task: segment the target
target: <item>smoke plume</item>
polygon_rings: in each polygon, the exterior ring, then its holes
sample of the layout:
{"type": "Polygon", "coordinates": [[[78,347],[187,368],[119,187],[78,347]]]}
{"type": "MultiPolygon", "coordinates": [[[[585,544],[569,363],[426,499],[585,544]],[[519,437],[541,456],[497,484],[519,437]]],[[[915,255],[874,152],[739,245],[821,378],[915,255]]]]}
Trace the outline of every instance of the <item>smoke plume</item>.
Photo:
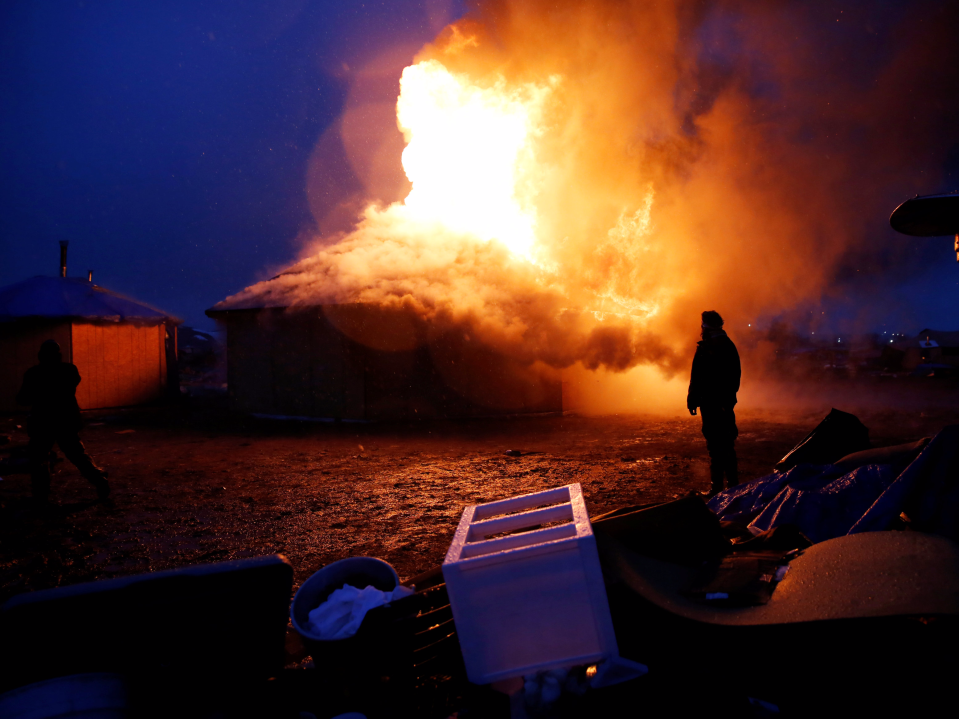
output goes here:
{"type": "MultiPolygon", "coordinates": [[[[936,188],[959,123],[958,6],[944,3],[852,4],[842,9],[816,2],[558,2],[501,0],[481,3],[421,51],[403,77],[398,130],[383,130],[389,164],[398,175],[401,147],[408,143],[403,162],[413,189],[406,202],[371,195],[353,229],[338,232],[318,217],[323,232],[311,236],[303,259],[288,271],[229,298],[219,307],[288,306],[357,302],[405,308],[442,326],[456,326],[487,345],[526,361],[618,371],[649,363],[670,374],[686,367],[697,337],[700,311],[713,308],[725,316],[731,336],[749,321],[813,304],[850,286],[888,283],[910,268],[909,243],[892,241],[883,225],[891,209],[906,196],[936,188]],[[423,103],[445,108],[447,116],[419,118],[423,103]],[[433,155],[415,154],[433,142],[433,155]]],[[[409,190],[409,184],[392,180],[379,185],[409,190]]]]}

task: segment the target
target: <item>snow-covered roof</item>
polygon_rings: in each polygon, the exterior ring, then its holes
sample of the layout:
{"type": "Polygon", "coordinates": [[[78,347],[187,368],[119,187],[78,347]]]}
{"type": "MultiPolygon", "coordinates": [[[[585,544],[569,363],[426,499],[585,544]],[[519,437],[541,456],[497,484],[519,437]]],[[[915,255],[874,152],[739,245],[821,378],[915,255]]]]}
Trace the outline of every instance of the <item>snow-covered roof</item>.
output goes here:
{"type": "Polygon", "coordinates": [[[314,270],[321,265],[317,258],[309,258],[293,265],[270,279],[258,282],[219,302],[206,311],[207,316],[216,318],[220,313],[239,310],[252,310],[272,308],[287,308],[295,306],[320,306],[326,304],[340,304],[342,301],[331,288],[328,273],[314,270]]]}
{"type": "Polygon", "coordinates": [[[168,321],[179,323],[179,319],[162,311],[98,286],[81,278],[70,278],[38,276],[0,288],[0,323],[29,318],[64,318],[119,322],[126,321],[145,323],[157,323],[168,321]]]}

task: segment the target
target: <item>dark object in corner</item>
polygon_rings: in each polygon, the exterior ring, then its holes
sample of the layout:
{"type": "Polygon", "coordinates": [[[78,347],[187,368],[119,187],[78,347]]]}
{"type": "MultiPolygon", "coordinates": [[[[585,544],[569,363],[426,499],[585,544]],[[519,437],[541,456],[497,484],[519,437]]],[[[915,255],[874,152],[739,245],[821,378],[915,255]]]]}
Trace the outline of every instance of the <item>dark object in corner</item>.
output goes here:
{"type": "Polygon", "coordinates": [[[779,471],[785,471],[799,464],[828,465],[847,455],[870,448],[869,431],[854,415],[833,408],[823,421],[776,464],[775,469],[779,471]]]}
{"type": "MultiPolygon", "coordinates": [[[[293,577],[292,567],[280,554],[185,567],[21,594],[7,601],[0,611],[0,691],[58,676],[94,672],[124,673],[152,704],[184,702],[189,691],[202,689],[208,695],[244,697],[243,692],[283,670],[284,645],[293,577]]],[[[199,705],[195,695],[189,701],[199,705]]]]}
{"type": "MultiPolygon", "coordinates": [[[[735,609],[698,602],[683,594],[697,571],[641,557],[609,538],[596,535],[620,654],[648,664],[659,682],[669,682],[671,704],[656,716],[690,715],[684,705],[677,709],[676,697],[710,691],[726,696],[738,691],[779,705],[783,716],[935,716],[954,702],[954,679],[959,663],[954,649],[959,631],[958,547],[945,539],[917,532],[874,532],[841,537],[816,544],[788,563],[791,567],[766,604],[735,609]],[[873,692],[862,688],[876,686],[875,677],[887,676],[890,657],[907,657],[896,666],[896,677],[873,692]]],[[[721,713],[707,708],[695,716],[714,716],[721,713]]],[[[751,716],[745,711],[727,716],[751,716]]]]}
{"type": "Polygon", "coordinates": [[[592,522],[594,529],[615,538],[633,552],[645,556],[692,567],[699,567],[703,561],[723,555],[730,550],[729,540],[724,536],[717,517],[706,505],[701,497],[692,495],[678,500],[626,513],[613,512],[598,518],[592,522]]]}
{"type": "Polygon", "coordinates": [[[906,235],[926,237],[937,236],[947,236],[959,234],[959,194],[917,196],[905,201],[896,208],[890,217],[890,224],[893,229],[906,235]]]}

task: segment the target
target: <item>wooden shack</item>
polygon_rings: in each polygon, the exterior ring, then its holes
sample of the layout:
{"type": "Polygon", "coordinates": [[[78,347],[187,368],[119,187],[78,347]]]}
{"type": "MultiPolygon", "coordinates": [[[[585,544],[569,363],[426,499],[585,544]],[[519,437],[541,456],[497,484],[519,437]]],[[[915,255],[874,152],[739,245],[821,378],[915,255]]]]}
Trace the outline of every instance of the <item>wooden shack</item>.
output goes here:
{"type": "Polygon", "coordinates": [[[409,312],[368,305],[320,305],[294,309],[261,307],[231,308],[228,301],[207,310],[207,315],[225,324],[227,332],[228,391],[235,409],[263,415],[360,420],[481,416],[562,411],[562,386],[558,372],[545,367],[525,365],[475,342],[463,330],[441,329],[409,312]]]}
{"type": "Polygon", "coordinates": [[[0,289],[0,412],[11,412],[23,408],[16,405],[15,398],[25,371],[37,363],[37,353],[43,340],[54,339],[60,344],[64,360],[77,365],[81,377],[76,397],[82,410],[142,404],[162,398],[175,380],[175,348],[177,319],[166,313],[112,292],[80,278],[38,276],[0,289]]]}

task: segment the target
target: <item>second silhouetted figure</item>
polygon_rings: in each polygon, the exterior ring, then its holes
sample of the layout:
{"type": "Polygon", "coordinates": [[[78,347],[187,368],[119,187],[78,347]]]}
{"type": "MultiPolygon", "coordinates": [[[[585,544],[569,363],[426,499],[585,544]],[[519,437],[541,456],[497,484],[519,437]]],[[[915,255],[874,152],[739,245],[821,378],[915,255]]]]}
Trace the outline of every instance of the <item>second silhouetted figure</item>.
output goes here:
{"type": "Polygon", "coordinates": [[[687,400],[687,406],[691,415],[695,415],[698,407],[702,414],[702,432],[706,440],[711,462],[711,490],[713,494],[723,489],[724,475],[730,488],[738,483],[738,467],[734,441],[738,435],[734,412],[741,379],[741,365],[738,350],[722,328],[724,321],[716,311],[704,311],[702,315],[702,339],[698,344],[693,362],[687,400]]]}
{"type": "Polygon", "coordinates": [[[79,440],[80,413],[75,394],[81,379],[75,364],[63,362],[59,345],[53,340],[46,340],[41,346],[38,357],[40,363],[26,371],[16,402],[31,407],[28,420],[29,452],[31,467],[33,497],[39,502],[47,503],[50,489],[50,453],[55,443],[80,472],[96,489],[99,499],[107,501],[110,491],[105,472],[95,465],[79,440]]]}

